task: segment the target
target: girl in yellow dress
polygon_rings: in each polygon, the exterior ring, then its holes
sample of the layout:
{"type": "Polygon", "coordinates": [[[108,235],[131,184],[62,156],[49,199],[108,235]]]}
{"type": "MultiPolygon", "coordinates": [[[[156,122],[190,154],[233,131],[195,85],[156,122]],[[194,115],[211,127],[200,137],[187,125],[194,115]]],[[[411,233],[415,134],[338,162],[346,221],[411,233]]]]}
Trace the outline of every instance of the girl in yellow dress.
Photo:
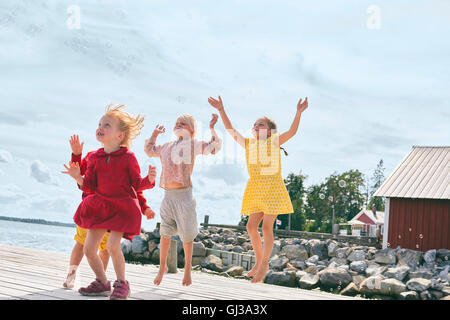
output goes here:
{"type": "Polygon", "coordinates": [[[252,244],[256,259],[255,266],[246,274],[249,278],[253,276],[252,283],[256,283],[262,281],[269,269],[268,261],[273,248],[274,241],[273,234],[273,226],[278,214],[289,214],[294,212],[290,198],[281,175],[280,149],[282,145],[296,134],[300,121],[301,115],[308,106],[307,96],[302,103],[302,99],[298,102],[296,115],[289,130],[281,134],[277,133],[277,127],[274,121],[267,117],[257,118],[252,130],[253,138],[244,138],[238,131],[234,129],[226,113],[220,95],[218,100],[211,97],[207,101],[218,110],[225,127],[239,145],[245,148],[247,168],[250,177],[247,183],[242,204],[241,214],[249,216],[246,228],[252,244]],[[261,220],[264,242],[264,246],[258,231],[261,220]]]}

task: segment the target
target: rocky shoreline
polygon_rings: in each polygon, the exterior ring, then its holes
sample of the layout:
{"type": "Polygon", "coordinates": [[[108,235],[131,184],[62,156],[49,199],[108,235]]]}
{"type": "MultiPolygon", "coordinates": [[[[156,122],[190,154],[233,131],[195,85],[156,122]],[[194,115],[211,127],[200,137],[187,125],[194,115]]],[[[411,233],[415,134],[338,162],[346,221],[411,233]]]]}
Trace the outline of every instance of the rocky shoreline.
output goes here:
{"type": "MultiPolygon", "coordinates": [[[[274,248],[269,262],[270,270],[264,279],[264,283],[314,290],[319,290],[344,295],[377,299],[404,300],[450,300],[449,270],[450,266],[450,250],[446,249],[431,250],[423,252],[399,248],[378,249],[370,246],[354,245],[329,239],[325,240],[275,237],[274,248]]],[[[211,249],[253,255],[252,247],[247,232],[215,227],[206,229],[201,229],[194,242],[192,269],[224,276],[246,279],[244,275],[245,271],[242,266],[230,265],[223,259],[212,254],[207,255],[207,249],[211,249]]],[[[143,232],[131,241],[123,240],[122,250],[128,263],[159,264],[159,229],[152,232],[143,232]]],[[[178,268],[184,268],[184,255],[181,241],[178,236],[173,238],[177,240],[178,268]]]]}

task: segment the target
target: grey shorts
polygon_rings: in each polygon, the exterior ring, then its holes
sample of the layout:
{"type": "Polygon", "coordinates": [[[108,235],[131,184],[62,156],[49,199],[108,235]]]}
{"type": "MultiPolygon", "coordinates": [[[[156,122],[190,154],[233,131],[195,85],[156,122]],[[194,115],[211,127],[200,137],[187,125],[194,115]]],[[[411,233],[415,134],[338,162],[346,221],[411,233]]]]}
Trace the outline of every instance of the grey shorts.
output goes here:
{"type": "Polygon", "coordinates": [[[199,232],[198,227],[196,211],[196,202],[192,194],[192,187],[186,187],[188,188],[174,189],[165,189],[165,194],[160,209],[161,222],[160,229],[160,233],[161,237],[170,237],[178,234],[183,242],[188,242],[193,241],[199,232]]]}

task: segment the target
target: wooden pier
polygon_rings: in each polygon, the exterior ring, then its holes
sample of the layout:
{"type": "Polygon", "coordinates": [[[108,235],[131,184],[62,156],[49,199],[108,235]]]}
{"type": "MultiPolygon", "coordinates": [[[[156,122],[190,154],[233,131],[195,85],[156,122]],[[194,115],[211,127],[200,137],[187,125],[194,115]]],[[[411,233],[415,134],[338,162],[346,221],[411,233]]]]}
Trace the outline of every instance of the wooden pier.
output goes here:
{"type": "MultiPolygon", "coordinates": [[[[130,300],[270,300],[357,300],[357,298],[344,296],[323,292],[278,286],[261,283],[252,284],[247,280],[230,278],[194,271],[192,273],[193,284],[189,287],[183,287],[181,283],[183,275],[182,269],[175,273],[166,274],[160,286],[154,286],[153,281],[159,268],[155,265],[126,264],[126,273],[131,289],[131,295],[130,300]]],[[[66,277],[69,261],[69,255],[67,254],[0,244],[0,299],[29,300],[104,300],[108,297],[91,297],[81,296],[77,291],[78,287],[87,285],[95,278],[85,258],[80,264],[74,290],[62,288],[62,284],[66,277]]],[[[116,279],[111,261],[107,271],[108,279],[116,279]]]]}

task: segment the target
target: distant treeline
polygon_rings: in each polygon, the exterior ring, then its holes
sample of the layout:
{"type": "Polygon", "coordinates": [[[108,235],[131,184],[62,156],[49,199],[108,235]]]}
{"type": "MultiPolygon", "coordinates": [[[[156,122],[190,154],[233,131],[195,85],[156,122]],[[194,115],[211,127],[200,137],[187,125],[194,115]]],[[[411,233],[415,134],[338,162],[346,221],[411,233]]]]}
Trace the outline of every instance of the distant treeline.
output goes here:
{"type": "Polygon", "coordinates": [[[60,222],[48,221],[41,219],[20,218],[2,216],[0,216],[0,220],[12,221],[28,223],[40,224],[49,225],[59,226],[68,227],[76,227],[76,225],[72,223],[64,223],[60,222]]]}

